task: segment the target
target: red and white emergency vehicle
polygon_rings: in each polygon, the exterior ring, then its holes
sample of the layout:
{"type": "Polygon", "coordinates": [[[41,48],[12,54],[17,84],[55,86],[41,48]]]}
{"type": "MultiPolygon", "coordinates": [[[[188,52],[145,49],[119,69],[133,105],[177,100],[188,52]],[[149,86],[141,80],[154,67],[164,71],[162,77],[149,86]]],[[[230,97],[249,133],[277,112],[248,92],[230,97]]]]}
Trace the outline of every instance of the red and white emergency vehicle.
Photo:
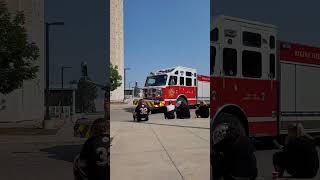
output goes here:
{"type": "Polygon", "coordinates": [[[185,101],[189,106],[196,105],[201,101],[204,101],[210,104],[210,76],[198,75],[196,69],[179,66],[173,68],[163,69],[150,73],[146,80],[145,85],[143,89],[143,94],[145,102],[152,108],[160,108],[166,106],[171,101],[173,105],[178,101],[185,101]]]}
{"type": "Polygon", "coordinates": [[[212,17],[210,38],[211,44],[211,55],[210,59],[211,77],[211,123],[212,127],[216,122],[222,122],[223,118],[222,114],[231,114],[234,121],[238,121],[250,136],[258,137],[275,136],[287,133],[286,130],[288,123],[295,122],[301,122],[309,133],[320,133],[320,48],[312,47],[294,43],[277,41],[277,26],[233,17],[223,16],[212,17]]]}

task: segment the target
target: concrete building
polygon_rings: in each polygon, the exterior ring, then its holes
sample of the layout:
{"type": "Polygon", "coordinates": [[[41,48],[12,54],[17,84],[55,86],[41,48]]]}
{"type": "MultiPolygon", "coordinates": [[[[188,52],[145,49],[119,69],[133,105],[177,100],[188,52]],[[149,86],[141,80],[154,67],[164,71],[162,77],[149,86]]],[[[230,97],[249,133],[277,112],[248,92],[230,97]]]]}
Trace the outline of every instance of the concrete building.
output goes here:
{"type": "Polygon", "coordinates": [[[38,61],[36,62],[39,67],[39,71],[36,78],[32,80],[24,82],[22,87],[7,95],[0,94],[0,100],[1,104],[0,111],[0,126],[4,126],[4,124],[9,123],[25,122],[29,122],[29,124],[41,124],[44,118],[44,87],[45,79],[44,68],[45,64],[44,57],[44,0],[5,0],[8,6],[9,11],[13,13],[17,11],[24,11],[26,19],[26,27],[30,41],[34,41],[40,50],[40,56],[38,61]]]}
{"type": "Polygon", "coordinates": [[[123,0],[110,0],[110,63],[119,67],[119,71],[121,76],[122,76],[122,84],[119,88],[114,91],[111,92],[110,102],[122,102],[124,99],[124,43],[123,22],[123,0]]]}

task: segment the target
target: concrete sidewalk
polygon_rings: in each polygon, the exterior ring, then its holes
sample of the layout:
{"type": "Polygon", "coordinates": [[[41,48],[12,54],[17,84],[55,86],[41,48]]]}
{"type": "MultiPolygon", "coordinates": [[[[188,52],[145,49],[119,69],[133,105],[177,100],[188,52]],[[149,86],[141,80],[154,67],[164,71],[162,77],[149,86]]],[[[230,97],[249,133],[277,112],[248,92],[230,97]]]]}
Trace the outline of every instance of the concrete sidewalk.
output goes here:
{"type": "Polygon", "coordinates": [[[166,179],[175,180],[209,179],[209,150],[209,119],[170,120],[164,120],[162,114],[157,114],[151,115],[149,121],[137,123],[132,121],[132,115],[130,112],[130,105],[117,106],[111,107],[111,136],[114,137],[111,150],[111,179],[131,180],[132,179],[147,180],[151,179],[156,180],[162,180],[166,179]]]}

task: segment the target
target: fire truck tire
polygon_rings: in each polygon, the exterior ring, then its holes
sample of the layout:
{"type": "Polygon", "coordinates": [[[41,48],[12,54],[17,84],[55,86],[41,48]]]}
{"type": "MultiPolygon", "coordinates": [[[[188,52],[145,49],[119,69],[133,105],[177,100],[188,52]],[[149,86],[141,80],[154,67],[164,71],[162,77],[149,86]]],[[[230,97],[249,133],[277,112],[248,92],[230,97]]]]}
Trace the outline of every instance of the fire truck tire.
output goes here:
{"type": "Polygon", "coordinates": [[[184,104],[188,104],[186,100],[184,99],[186,98],[180,97],[177,99],[177,103],[179,101],[186,103],[184,104]]]}
{"type": "Polygon", "coordinates": [[[238,129],[240,133],[240,134],[245,135],[246,135],[245,127],[243,125],[240,121],[239,118],[232,114],[226,113],[221,113],[221,115],[220,113],[213,124],[213,129],[218,125],[222,123],[226,123],[232,125],[234,127],[238,127],[238,129]]]}

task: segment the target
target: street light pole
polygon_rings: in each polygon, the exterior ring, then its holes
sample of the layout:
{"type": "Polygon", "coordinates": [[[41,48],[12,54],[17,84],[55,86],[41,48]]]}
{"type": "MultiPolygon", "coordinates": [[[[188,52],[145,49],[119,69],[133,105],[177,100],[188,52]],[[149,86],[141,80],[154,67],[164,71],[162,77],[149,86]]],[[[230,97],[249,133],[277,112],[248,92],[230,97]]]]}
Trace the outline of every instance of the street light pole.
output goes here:
{"type": "Polygon", "coordinates": [[[45,81],[45,104],[46,108],[45,115],[45,119],[50,119],[49,112],[49,80],[50,82],[49,74],[50,76],[49,69],[49,56],[50,58],[49,51],[49,40],[50,26],[59,25],[64,25],[64,22],[54,22],[52,23],[45,23],[45,29],[46,33],[45,37],[46,41],[46,55],[45,68],[46,72],[45,81]]]}
{"type": "Polygon", "coordinates": [[[64,86],[64,69],[69,69],[73,67],[62,66],[61,69],[61,87],[63,90],[64,86]]]}
{"type": "Polygon", "coordinates": [[[63,96],[64,97],[63,93],[65,92],[63,92],[64,86],[64,69],[70,68],[69,69],[73,67],[62,66],[61,69],[61,96],[60,103],[61,109],[61,113],[63,113],[63,98],[64,100],[63,96]]]}

